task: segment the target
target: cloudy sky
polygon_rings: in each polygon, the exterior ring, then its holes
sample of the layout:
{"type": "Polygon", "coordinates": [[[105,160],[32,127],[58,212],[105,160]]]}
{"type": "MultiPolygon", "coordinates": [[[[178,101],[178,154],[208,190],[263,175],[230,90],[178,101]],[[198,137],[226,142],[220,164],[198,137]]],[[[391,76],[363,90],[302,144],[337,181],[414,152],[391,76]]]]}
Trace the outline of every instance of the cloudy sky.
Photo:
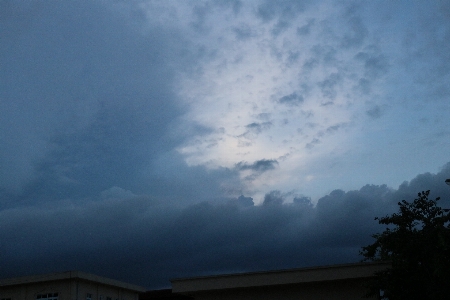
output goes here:
{"type": "Polygon", "coordinates": [[[450,175],[450,4],[446,1],[268,1],[213,0],[207,1],[86,0],[68,1],[0,0],[0,274],[7,277],[77,269],[153,288],[169,287],[169,278],[354,262],[360,260],[358,249],[371,242],[370,234],[382,230],[372,218],[395,211],[397,200],[413,200],[418,191],[431,189],[433,197],[441,196],[450,207],[450,188],[443,183],[450,175]]]}

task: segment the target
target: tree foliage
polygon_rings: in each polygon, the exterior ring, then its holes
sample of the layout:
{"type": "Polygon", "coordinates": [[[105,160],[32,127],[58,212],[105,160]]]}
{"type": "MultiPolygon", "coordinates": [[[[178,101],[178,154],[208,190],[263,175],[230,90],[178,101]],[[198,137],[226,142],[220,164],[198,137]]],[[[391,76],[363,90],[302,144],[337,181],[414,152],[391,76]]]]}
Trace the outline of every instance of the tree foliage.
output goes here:
{"type": "Polygon", "coordinates": [[[388,261],[392,264],[389,269],[376,273],[376,277],[371,287],[369,295],[375,295],[382,291],[381,299],[388,299],[392,300],[401,299],[450,299],[450,210],[437,206],[438,198],[434,200],[428,198],[430,191],[422,191],[415,200],[411,203],[404,200],[398,203],[400,212],[385,217],[375,218],[381,224],[388,225],[386,229],[381,233],[374,234],[375,243],[362,248],[361,253],[365,258],[364,260],[375,261],[388,261]]]}

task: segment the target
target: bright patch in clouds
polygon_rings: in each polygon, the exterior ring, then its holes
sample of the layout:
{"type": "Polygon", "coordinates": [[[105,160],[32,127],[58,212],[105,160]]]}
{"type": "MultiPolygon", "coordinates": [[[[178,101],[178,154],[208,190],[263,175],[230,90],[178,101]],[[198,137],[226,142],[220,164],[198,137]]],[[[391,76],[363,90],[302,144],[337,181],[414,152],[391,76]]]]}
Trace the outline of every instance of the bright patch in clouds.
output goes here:
{"type": "Polygon", "coordinates": [[[335,14],[346,16],[342,8],[325,5],[317,5],[283,23],[277,18],[266,22],[255,13],[255,6],[244,4],[238,13],[225,7],[220,10],[210,10],[208,16],[203,18],[200,29],[192,26],[195,21],[188,18],[185,25],[187,34],[202,48],[206,59],[198,65],[198,73],[181,74],[179,95],[189,106],[186,119],[208,129],[208,132],[191,136],[179,150],[190,165],[205,165],[211,168],[224,167],[233,168],[240,162],[252,163],[266,159],[276,160],[279,165],[267,174],[255,174],[249,176],[249,170],[241,172],[241,178],[245,180],[250,194],[263,194],[271,190],[285,188],[292,190],[298,189],[306,181],[314,180],[306,164],[321,160],[328,155],[342,155],[352,147],[352,142],[366,119],[367,102],[378,100],[383,93],[381,86],[388,65],[371,39],[366,34],[362,21],[349,18],[349,24],[333,24],[335,14]],[[369,64],[380,65],[379,69],[371,68],[369,64]]]}

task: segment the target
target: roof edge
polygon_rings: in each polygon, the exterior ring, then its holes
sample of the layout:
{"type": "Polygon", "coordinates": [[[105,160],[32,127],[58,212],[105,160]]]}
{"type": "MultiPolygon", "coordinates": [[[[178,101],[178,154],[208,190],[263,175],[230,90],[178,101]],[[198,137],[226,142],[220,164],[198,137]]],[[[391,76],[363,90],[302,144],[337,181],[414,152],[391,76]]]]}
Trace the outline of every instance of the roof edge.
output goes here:
{"type": "Polygon", "coordinates": [[[261,272],[255,272],[228,274],[196,277],[171,279],[173,292],[178,293],[187,293],[227,289],[238,288],[246,288],[251,287],[309,283],[342,280],[371,278],[375,272],[388,268],[391,264],[387,262],[364,262],[362,263],[356,263],[303,268],[276,270],[261,272]]]}
{"type": "Polygon", "coordinates": [[[170,282],[174,282],[181,281],[198,279],[207,278],[213,278],[230,277],[250,275],[279,273],[304,271],[324,269],[341,268],[359,266],[382,265],[390,266],[390,262],[378,261],[376,262],[366,262],[350,263],[329,265],[317,266],[305,267],[285,269],[279,269],[264,271],[257,271],[237,273],[229,273],[210,275],[205,275],[189,277],[182,277],[170,279],[170,282]]]}
{"type": "Polygon", "coordinates": [[[139,292],[143,292],[147,290],[144,287],[100,276],[80,271],[66,271],[64,272],[52,273],[19,277],[12,278],[0,279],[0,286],[8,286],[24,284],[30,284],[43,282],[50,281],[58,281],[63,280],[76,279],[99,283],[105,285],[118,287],[124,289],[139,292]]]}

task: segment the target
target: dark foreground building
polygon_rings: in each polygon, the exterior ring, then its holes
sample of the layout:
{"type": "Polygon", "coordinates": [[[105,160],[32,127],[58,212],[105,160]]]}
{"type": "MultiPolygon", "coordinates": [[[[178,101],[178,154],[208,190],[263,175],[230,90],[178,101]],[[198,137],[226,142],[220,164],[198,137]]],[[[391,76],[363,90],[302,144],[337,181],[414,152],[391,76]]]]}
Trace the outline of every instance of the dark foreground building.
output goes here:
{"type": "Polygon", "coordinates": [[[188,296],[176,294],[172,293],[172,289],[161,289],[163,290],[158,290],[148,291],[144,293],[140,294],[139,300],[143,300],[190,300],[194,300],[194,298],[188,296]]]}
{"type": "Polygon", "coordinates": [[[77,271],[71,271],[67,272],[6,279],[0,280],[0,299],[3,300],[139,300],[139,294],[145,292],[145,288],[115,280],[77,271]]]}
{"type": "Polygon", "coordinates": [[[289,300],[293,299],[312,300],[340,300],[365,299],[367,282],[373,277],[375,272],[388,268],[388,263],[357,263],[339,265],[271,271],[197,277],[176,279],[172,280],[172,289],[147,291],[142,287],[94,275],[76,271],[7,279],[0,280],[0,300],[145,300],[254,300],[289,300]]]}
{"type": "Polygon", "coordinates": [[[247,273],[177,279],[172,280],[172,293],[191,297],[196,300],[241,300],[254,299],[263,300],[267,299],[288,300],[294,299],[311,300],[325,299],[330,300],[339,300],[364,299],[367,291],[366,285],[376,272],[389,267],[386,263],[359,263],[355,264],[349,264],[308,268],[292,269],[276,271],[247,273]]]}

